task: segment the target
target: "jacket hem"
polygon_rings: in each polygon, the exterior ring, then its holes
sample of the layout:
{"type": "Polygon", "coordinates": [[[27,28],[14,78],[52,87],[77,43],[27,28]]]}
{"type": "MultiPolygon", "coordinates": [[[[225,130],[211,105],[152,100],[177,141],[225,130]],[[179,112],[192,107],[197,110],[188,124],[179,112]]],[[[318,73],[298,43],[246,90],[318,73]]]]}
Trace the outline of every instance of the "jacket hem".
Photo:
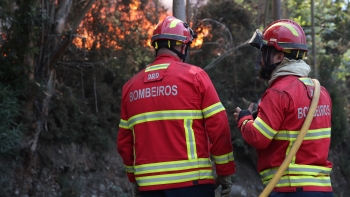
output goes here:
{"type": "Polygon", "coordinates": [[[302,191],[306,191],[321,192],[331,192],[333,191],[332,187],[328,187],[314,186],[304,186],[300,187],[282,187],[274,188],[274,190],[272,191],[279,192],[296,192],[297,190],[297,188],[302,188],[302,191]]]}
{"type": "Polygon", "coordinates": [[[145,186],[140,186],[139,189],[141,191],[161,190],[170,189],[184,187],[186,187],[191,186],[199,184],[213,184],[215,183],[214,179],[203,179],[199,180],[196,180],[179,183],[165,184],[161,185],[145,186]]]}

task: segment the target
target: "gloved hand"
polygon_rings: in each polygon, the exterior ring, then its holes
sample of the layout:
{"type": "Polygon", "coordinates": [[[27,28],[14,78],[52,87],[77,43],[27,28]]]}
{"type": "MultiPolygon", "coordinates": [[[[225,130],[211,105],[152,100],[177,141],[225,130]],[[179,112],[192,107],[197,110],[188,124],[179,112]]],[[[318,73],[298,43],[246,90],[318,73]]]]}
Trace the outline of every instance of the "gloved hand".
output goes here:
{"type": "Polygon", "coordinates": [[[132,187],[132,197],[140,197],[139,187],[137,183],[131,183],[133,184],[132,187]]]}
{"type": "MultiPolygon", "coordinates": [[[[241,110],[238,106],[235,111],[237,111],[233,114],[234,116],[234,118],[237,124],[238,124],[239,120],[243,117],[245,116],[252,115],[253,107],[254,107],[254,103],[251,103],[248,108],[247,110],[241,110]]],[[[242,125],[238,125],[239,128],[242,125]]]]}
{"type": "Polygon", "coordinates": [[[257,117],[258,111],[256,110],[252,112],[253,119],[255,120],[257,117]]]}
{"type": "Polygon", "coordinates": [[[217,189],[217,188],[220,184],[222,188],[221,193],[221,197],[229,197],[231,190],[232,184],[231,177],[229,176],[220,176],[218,175],[215,179],[215,189],[217,189]]]}

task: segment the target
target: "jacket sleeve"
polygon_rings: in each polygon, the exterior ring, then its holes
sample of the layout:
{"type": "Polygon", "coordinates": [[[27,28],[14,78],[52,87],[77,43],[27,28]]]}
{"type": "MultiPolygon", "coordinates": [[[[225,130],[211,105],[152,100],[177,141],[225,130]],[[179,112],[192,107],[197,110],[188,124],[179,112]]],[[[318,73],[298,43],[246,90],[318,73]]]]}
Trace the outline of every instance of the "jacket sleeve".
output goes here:
{"type": "Polygon", "coordinates": [[[208,75],[203,71],[197,74],[197,82],[198,88],[202,96],[202,111],[205,121],[205,126],[208,137],[211,144],[210,153],[214,159],[217,174],[222,176],[226,176],[235,173],[235,166],[233,154],[233,150],[231,140],[231,135],[227,116],[226,111],[224,107],[220,101],[216,91],[208,75]]]}
{"type": "Polygon", "coordinates": [[[117,149],[119,153],[123,160],[127,175],[130,182],[136,182],[134,174],[134,155],[133,150],[134,148],[133,131],[129,128],[128,119],[125,108],[123,104],[124,99],[124,95],[121,103],[121,116],[117,138],[117,149]]]}
{"type": "Polygon", "coordinates": [[[279,129],[281,125],[284,120],[284,114],[285,110],[288,105],[288,95],[282,92],[274,90],[268,90],[264,95],[258,107],[258,112],[257,117],[255,121],[251,115],[242,117],[237,124],[240,130],[245,141],[249,144],[257,149],[263,149],[268,146],[279,129]]]}

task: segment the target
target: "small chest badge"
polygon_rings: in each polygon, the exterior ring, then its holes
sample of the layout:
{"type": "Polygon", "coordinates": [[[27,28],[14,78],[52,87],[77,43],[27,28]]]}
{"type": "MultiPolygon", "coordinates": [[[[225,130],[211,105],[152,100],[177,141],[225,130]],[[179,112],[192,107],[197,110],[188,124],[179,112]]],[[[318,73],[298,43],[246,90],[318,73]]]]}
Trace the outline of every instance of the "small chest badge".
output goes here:
{"type": "Polygon", "coordinates": [[[166,63],[164,64],[158,64],[150,66],[145,69],[144,78],[144,82],[146,83],[150,82],[159,81],[163,79],[167,69],[170,64],[171,63],[166,63]]]}

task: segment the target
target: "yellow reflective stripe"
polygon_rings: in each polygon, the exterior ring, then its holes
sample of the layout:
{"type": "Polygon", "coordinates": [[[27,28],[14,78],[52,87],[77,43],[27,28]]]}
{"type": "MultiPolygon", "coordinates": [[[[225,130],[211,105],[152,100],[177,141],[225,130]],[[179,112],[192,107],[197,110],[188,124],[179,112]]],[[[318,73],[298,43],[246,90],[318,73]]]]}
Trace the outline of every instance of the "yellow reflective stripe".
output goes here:
{"type": "Polygon", "coordinates": [[[277,132],[277,131],[274,130],[269,126],[259,117],[257,117],[254,122],[253,125],[256,129],[260,131],[260,133],[264,135],[266,138],[271,139],[274,137],[277,132]]]}
{"type": "MultiPolygon", "coordinates": [[[[331,181],[329,176],[320,176],[316,177],[312,176],[283,176],[278,182],[275,187],[292,187],[311,186],[330,187],[331,185],[331,181]]],[[[269,184],[268,183],[268,181],[266,181],[262,183],[265,185],[269,184]]]]}
{"type": "Polygon", "coordinates": [[[235,161],[234,160],[233,152],[230,152],[230,153],[222,155],[216,156],[217,155],[212,155],[216,164],[225,164],[231,161],[235,161]]]}
{"type": "Polygon", "coordinates": [[[204,118],[207,118],[215,114],[225,110],[225,109],[221,102],[217,102],[219,103],[216,103],[202,110],[204,118]]]}
{"type": "MultiPolygon", "coordinates": [[[[289,144],[286,150],[286,157],[288,155],[292,146],[293,146],[294,140],[293,141],[289,141],[289,144]]],[[[293,163],[295,163],[296,155],[296,153],[292,159],[291,163],[295,164],[293,163]]]]}
{"type": "Polygon", "coordinates": [[[291,49],[283,49],[282,51],[287,53],[291,53],[291,49]]]}
{"type": "MultiPolygon", "coordinates": [[[[318,176],[329,176],[331,172],[332,169],[327,167],[317,166],[312,165],[294,164],[289,164],[289,166],[288,167],[284,173],[284,175],[299,175],[318,176]]],[[[261,172],[260,173],[263,182],[264,181],[269,181],[276,173],[278,169],[278,167],[274,168],[270,168],[265,170],[261,172]]]]}
{"type": "Polygon", "coordinates": [[[212,179],[214,178],[212,170],[198,170],[200,171],[186,172],[169,174],[159,175],[148,176],[136,177],[137,183],[141,186],[148,186],[164,184],[170,184],[183,182],[195,180],[204,179],[212,179]]]}
{"type": "Polygon", "coordinates": [[[276,23],[270,26],[269,29],[275,26],[281,26],[285,27],[291,31],[291,32],[294,36],[298,36],[298,32],[297,31],[294,27],[289,24],[283,22],[280,22],[276,23]]]}
{"type": "Polygon", "coordinates": [[[165,110],[163,111],[147,112],[133,116],[128,120],[129,126],[130,128],[137,124],[143,123],[146,122],[162,120],[174,120],[193,119],[203,119],[202,111],[200,110],[165,110]]]}
{"type": "Polygon", "coordinates": [[[164,64],[159,64],[150,66],[145,69],[145,72],[155,71],[156,70],[167,69],[170,64],[171,63],[168,63],[164,64]]]}
{"type": "MultiPolygon", "coordinates": [[[[331,128],[319,128],[321,129],[309,130],[308,130],[305,136],[304,140],[315,140],[319,139],[330,138],[331,136],[331,128]]],[[[295,131],[281,130],[282,131],[278,131],[276,135],[274,136],[274,140],[284,140],[295,141],[299,133],[299,131],[295,131]]]]}
{"type": "Polygon", "coordinates": [[[172,20],[169,27],[172,28],[176,27],[177,24],[181,22],[184,22],[178,19],[173,19],[175,20],[172,20]]]}
{"type": "Polygon", "coordinates": [[[135,175],[138,175],[152,173],[165,172],[176,171],[192,169],[203,168],[211,168],[212,166],[211,162],[209,158],[201,158],[197,159],[191,160],[186,160],[167,162],[161,162],[149,164],[136,165],[134,168],[135,168],[135,175]]]}
{"type": "Polygon", "coordinates": [[[314,84],[310,78],[303,77],[298,79],[306,85],[310,86],[314,86],[314,84]]]}
{"type": "Polygon", "coordinates": [[[128,121],[126,120],[121,119],[119,125],[120,128],[129,129],[128,121]]]}
{"type": "Polygon", "coordinates": [[[134,173],[134,166],[128,166],[124,165],[126,172],[130,173],[134,173]]]}
{"type": "Polygon", "coordinates": [[[243,127],[246,123],[254,121],[252,120],[245,120],[246,121],[243,121],[242,125],[243,127]]]}
{"type": "Polygon", "coordinates": [[[192,128],[192,126],[193,120],[189,119],[185,119],[184,122],[185,133],[186,139],[186,143],[187,149],[188,159],[196,159],[197,157],[196,142],[194,132],[192,128]]]}

